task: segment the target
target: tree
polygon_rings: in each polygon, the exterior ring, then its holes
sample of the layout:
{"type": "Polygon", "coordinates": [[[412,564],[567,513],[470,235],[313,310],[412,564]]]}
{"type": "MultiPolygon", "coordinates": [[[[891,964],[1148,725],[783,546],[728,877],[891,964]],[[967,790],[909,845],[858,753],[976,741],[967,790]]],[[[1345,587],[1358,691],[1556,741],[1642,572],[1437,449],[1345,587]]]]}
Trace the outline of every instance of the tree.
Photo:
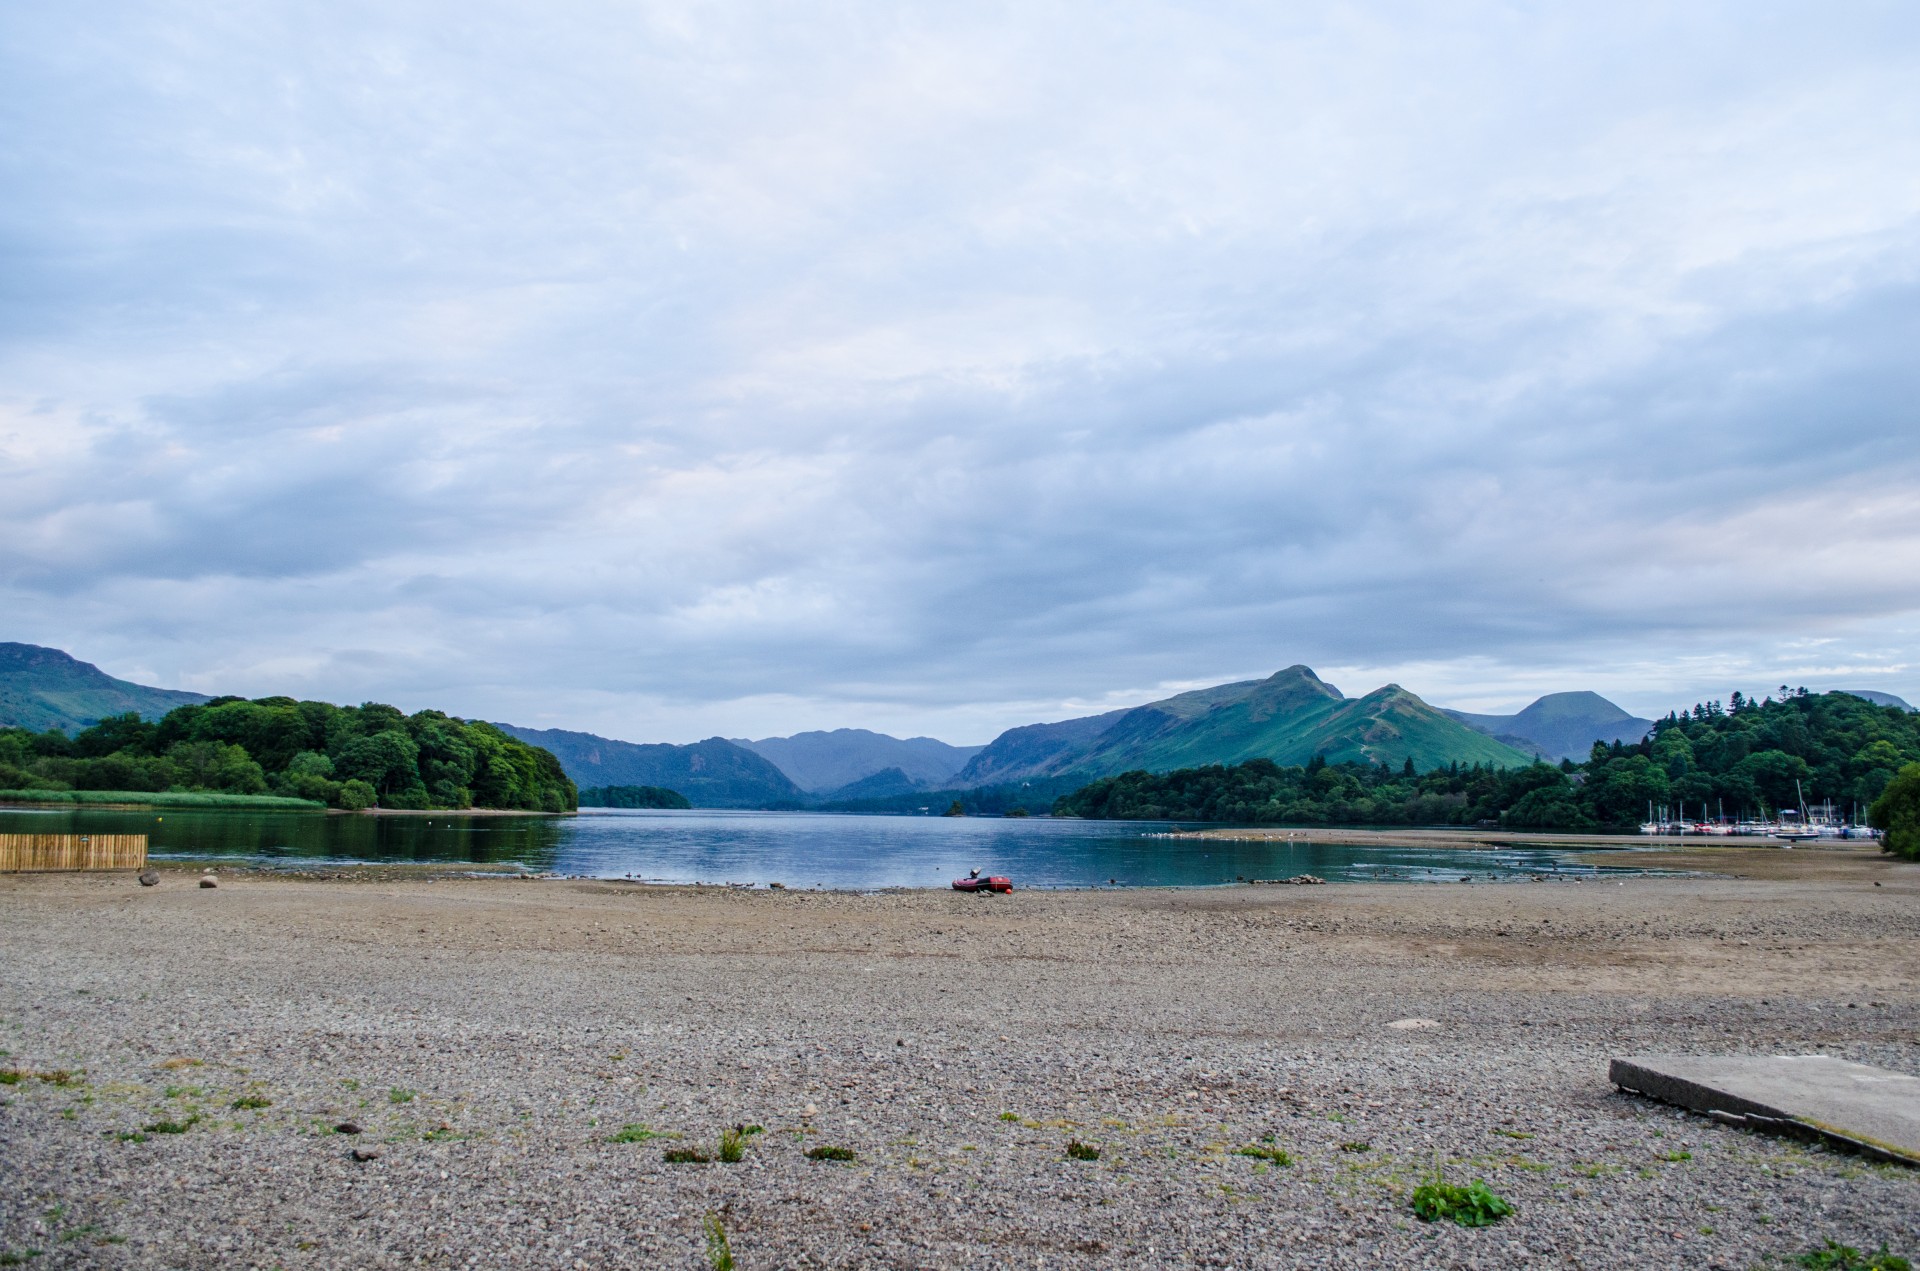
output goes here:
{"type": "Polygon", "coordinates": [[[1920,859],[1920,763],[1909,763],[1899,770],[1869,810],[1870,824],[1883,832],[1883,849],[1907,859],[1920,859]]]}

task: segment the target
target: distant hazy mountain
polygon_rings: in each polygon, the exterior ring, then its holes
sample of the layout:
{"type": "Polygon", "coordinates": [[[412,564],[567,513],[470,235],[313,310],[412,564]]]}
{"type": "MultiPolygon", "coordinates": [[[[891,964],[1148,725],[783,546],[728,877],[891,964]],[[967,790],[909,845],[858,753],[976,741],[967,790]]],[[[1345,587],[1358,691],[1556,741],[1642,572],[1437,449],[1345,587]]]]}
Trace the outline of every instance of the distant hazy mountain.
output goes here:
{"type": "Polygon", "coordinates": [[[61,650],[19,643],[0,643],[0,726],[17,726],[41,732],[52,728],[74,733],[110,715],[134,712],[153,720],[180,706],[209,701],[205,694],[147,687],[110,677],[93,665],[77,660],[61,650]]]}
{"type": "Polygon", "coordinates": [[[1565,757],[1584,762],[1595,741],[1637,742],[1653,728],[1653,721],[1636,717],[1596,693],[1581,691],[1544,695],[1515,715],[1482,715],[1442,708],[1444,713],[1477,730],[1557,762],[1565,757]]]}
{"type": "Polygon", "coordinates": [[[815,731],[758,740],[732,739],[734,743],[768,759],[804,790],[815,792],[831,791],[892,768],[898,768],[909,780],[937,786],[957,774],[982,747],[956,747],[929,737],[901,739],[863,729],[843,728],[830,731],[815,731]]]}
{"type": "Polygon", "coordinates": [[[1303,764],[1319,753],[1332,762],[1363,760],[1400,765],[1410,757],[1421,771],[1453,762],[1511,766],[1527,764],[1532,756],[1467,727],[1395,684],[1350,700],[1304,666],[1293,666],[1265,680],[1227,684],[1104,715],[1008,730],[973,758],[954,780],[955,786],[981,785],[1073,773],[1096,777],[1136,769],[1157,771],[1266,757],[1282,764],[1303,764]]]}
{"type": "Polygon", "coordinates": [[[498,723],[502,731],[553,752],[570,778],[580,787],[655,786],[678,792],[696,807],[751,808],[804,803],[806,794],[769,760],[719,737],[688,745],[630,743],[581,732],[533,729],[498,723]]]}
{"type": "Polygon", "coordinates": [[[1893,706],[1913,714],[1916,709],[1902,698],[1888,693],[1870,690],[1838,690],[1882,706],[1893,706]]]}
{"type": "Polygon", "coordinates": [[[866,776],[833,790],[822,793],[819,797],[822,802],[830,804],[885,798],[922,791],[931,788],[928,782],[915,779],[898,767],[893,767],[866,776]]]}

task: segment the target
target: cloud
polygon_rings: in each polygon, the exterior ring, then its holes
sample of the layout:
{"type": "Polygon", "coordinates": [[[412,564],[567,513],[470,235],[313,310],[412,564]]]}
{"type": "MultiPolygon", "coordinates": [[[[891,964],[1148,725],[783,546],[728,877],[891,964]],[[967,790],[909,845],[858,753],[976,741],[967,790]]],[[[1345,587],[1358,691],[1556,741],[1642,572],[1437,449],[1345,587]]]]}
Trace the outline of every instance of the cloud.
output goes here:
{"type": "Polygon", "coordinates": [[[1529,12],[1511,7],[1033,5],[1001,10],[862,6],[809,15],[756,5],[286,5],[266,13],[180,0],[89,13],[30,3],[0,15],[4,205],[0,210],[0,597],[20,637],[189,688],[391,701],[653,740],[854,724],[979,741],[1004,726],[1307,660],[1352,692],[1395,678],[1437,700],[1510,704],[1551,688],[1600,687],[1645,710],[1802,670],[1915,692],[1920,402],[1920,22],[1896,7],[1529,12]]]}

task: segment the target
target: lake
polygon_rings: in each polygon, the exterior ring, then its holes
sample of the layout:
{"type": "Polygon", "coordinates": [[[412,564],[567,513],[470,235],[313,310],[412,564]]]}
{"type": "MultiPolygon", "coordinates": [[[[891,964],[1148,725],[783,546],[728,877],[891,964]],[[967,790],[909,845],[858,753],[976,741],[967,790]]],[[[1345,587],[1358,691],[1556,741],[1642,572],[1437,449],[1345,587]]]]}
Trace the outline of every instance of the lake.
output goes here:
{"type": "Polygon", "coordinates": [[[1602,870],[1572,862],[1564,848],[1522,847],[1481,850],[1315,844],[1308,829],[1294,842],[1195,841],[1163,837],[1181,826],[1165,823],[711,811],[680,812],[589,809],[571,817],[360,816],[299,812],[0,808],[0,833],[148,833],[152,858],[288,866],[402,862],[512,866],[533,872],[678,883],[744,883],[862,890],[895,887],[943,887],[972,868],[1012,877],[1017,887],[1199,886],[1310,873],[1331,881],[1445,882],[1646,872],[1627,864],[1602,870]]]}

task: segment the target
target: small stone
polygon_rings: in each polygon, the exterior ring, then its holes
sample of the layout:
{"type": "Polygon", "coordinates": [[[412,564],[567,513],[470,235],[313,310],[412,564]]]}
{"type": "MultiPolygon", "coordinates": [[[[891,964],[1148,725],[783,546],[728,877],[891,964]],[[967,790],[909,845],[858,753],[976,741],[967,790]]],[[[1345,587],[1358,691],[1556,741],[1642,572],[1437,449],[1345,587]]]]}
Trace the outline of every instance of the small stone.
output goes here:
{"type": "Polygon", "coordinates": [[[368,1162],[379,1158],[380,1154],[378,1150],[370,1148],[354,1148],[351,1153],[352,1159],[358,1162],[368,1162]]]}
{"type": "Polygon", "coordinates": [[[1406,1031],[1430,1029],[1440,1027],[1439,1021],[1421,1018],[1407,1018],[1390,1022],[1386,1026],[1393,1029],[1406,1031]]]}
{"type": "Polygon", "coordinates": [[[138,882],[144,887],[150,887],[157,886],[161,880],[160,876],[157,871],[150,868],[138,874],[138,882]]]}
{"type": "Polygon", "coordinates": [[[818,1110],[815,1104],[809,1102],[804,1108],[801,1115],[806,1118],[811,1118],[818,1115],[818,1110]]]}
{"type": "Polygon", "coordinates": [[[217,888],[218,884],[216,878],[211,875],[204,875],[199,880],[199,887],[205,889],[210,889],[217,888]]]}
{"type": "Polygon", "coordinates": [[[334,1127],[337,1133],[349,1135],[359,1135],[362,1131],[361,1127],[356,1123],[349,1121],[340,1123],[334,1127]]]}

